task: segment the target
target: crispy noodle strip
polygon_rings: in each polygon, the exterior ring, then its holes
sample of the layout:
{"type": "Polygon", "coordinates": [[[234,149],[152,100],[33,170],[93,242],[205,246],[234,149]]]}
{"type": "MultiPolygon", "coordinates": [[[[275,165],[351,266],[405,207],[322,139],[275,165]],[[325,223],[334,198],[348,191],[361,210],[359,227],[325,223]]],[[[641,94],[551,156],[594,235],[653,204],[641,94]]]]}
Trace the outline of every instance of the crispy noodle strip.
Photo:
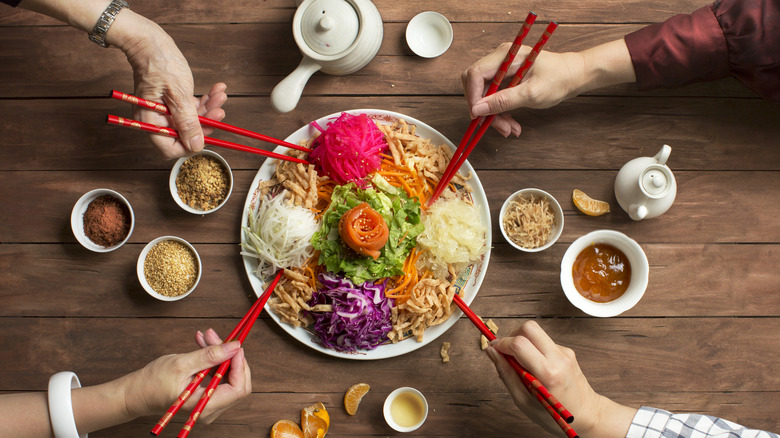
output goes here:
{"type": "Polygon", "coordinates": [[[555,216],[552,208],[547,199],[531,195],[530,197],[519,196],[510,202],[503,219],[503,226],[509,238],[516,244],[525,248],[536,248],[544,245],[550,238],[554,224],[555,216]]]}
{"type": "Polygon", "coordinates": [[[445,322],[453,313],[452,299],[455,293],[455,288],[450,286],[449,282],[438,279],[427,278],[419,281],[414,287],[408,300],[402,304],[397,305],[392,314],[393,329],[387,336],[395,343],[404,338],[406,332],[410,330],[412,335],[416,338],[418,342],[422,342],[425,329],[445,322]]]}

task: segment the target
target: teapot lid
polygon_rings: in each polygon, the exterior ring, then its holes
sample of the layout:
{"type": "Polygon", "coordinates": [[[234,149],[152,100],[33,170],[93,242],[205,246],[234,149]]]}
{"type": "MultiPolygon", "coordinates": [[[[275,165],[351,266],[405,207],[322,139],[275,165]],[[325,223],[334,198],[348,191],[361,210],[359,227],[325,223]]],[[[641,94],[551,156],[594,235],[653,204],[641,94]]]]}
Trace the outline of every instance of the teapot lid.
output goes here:
{"type": "Polygon", "coordinates": [[[303,13],[301,20],[301,32],[306,45],[317,53],[324,55],[333,55],[343,52],[353,44],[357,37],[360,25],[357,12],[349,1],[343,0],[313,0],[303,13]]]}
{"type": "Polygon", "coordinates": [[[665,196],[671,189],[671,174],[663,166],[655,165],[651,165],[641,174],[640,182],[642,190],[649,196],[655,198],[659,198],[665,196]]]}

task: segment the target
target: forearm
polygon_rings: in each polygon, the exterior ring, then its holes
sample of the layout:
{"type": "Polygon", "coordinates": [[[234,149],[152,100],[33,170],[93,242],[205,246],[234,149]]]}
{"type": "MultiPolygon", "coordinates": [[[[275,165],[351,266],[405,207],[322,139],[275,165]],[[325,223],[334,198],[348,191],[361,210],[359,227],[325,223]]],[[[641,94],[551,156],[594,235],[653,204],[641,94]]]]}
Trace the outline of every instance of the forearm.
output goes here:
{"type": "Polygon", "coordinates": [[[611,85],[636,82],[636,77],[630,54],[624,40],[619,39],[579,52],[581,59],[583,71],[580,82],[575,85],[575,96],[592,90],[611,85]]]}
{"type": "MultiPolygon", "coordinates": [[[[132,374],[104,384],[73,389],[71,393],[73,413],[77,429],[81,435],[129,421],[143,415],[150,414],[140,398],[127,395],[132,391],[133,379],[132,374]]],[[[53,436],[49,412],[47,392],[27,392],[0,396],[0,414],[5,420],[0,422],[0,436],[12,436],[16,438],[48,438],[53,436]]]]}
{"type": "Polygon", "coordinates": [[[72,391],[72,400],[75,422],[80,433],[88,433],[127,422],[147,413],[143,408],[134,403],[128,403],[128,395],[132,388],[132,374],[113,381],[93,386],[79,388],[72,391]]]}
{"type": "Polygon", "coordinates": [[[52,437],[52,432],[49,418],[47,396],[47,392],[32,392],[28,393],[7,394],[0,397],[0,415],[4,420],[0,422],[0,437],[31,438],[52,437]]]}
{"type": "MultiPolygon", "coordinates": [[[[88,33],[92,31],[101,15],[109,4],[109,0],[22,0],[19,7],[34,11],[57,19],[66,23],[75,28],[88,33]]],[[[149,34],[161,35],[165,33],[153,22],[127,8],[123,8],[118,14],[114,22],[106,34],[106,41],[109,45],[118,47],[125,53],[142,44],[149,34]]]]}
{"type": "MultiPolygon", "coordinates": [[[[603,396],[599,396],[596,412],[598,412],[597,418],[592,419],[587,430],[577,431],[581,433],[581,438],[625,438],[627,434],[632,421],[637,411],[637,409],[619,404],[603,396]]],[[[576,417],[575,419],[575,429],[576,427],[576,417]]]]}

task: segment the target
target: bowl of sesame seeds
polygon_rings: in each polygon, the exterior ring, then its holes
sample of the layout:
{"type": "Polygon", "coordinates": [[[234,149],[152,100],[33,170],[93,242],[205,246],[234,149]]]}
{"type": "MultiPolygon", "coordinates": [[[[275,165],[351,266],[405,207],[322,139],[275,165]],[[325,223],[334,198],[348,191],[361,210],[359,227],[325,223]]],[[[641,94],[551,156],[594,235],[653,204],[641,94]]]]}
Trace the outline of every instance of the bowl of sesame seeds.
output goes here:
{"type": "Polygon", "coordinates": [[[190,213],[202,215],[211,213],[216,211],[226,203],[232,191],[233,181],[232,171],[226,160],[215,152],[205,149],[199,153],[190,157],[184,157],[177,160],[172,169],[169,180],[170,191],[174,200],[181,208],[190,213]]]}
{"type": "Polygon", "coordinates": [[[139,256],[137,266],[137,274],[140,282],[145,291],[153,297],[163,301],[174,301],[182,299],[191,293],[196,288],[201,276],[201,260],[196,250],[190,243],[183,239],[175,236],[163,236],[153,240],[144,247],[139,256]]]}

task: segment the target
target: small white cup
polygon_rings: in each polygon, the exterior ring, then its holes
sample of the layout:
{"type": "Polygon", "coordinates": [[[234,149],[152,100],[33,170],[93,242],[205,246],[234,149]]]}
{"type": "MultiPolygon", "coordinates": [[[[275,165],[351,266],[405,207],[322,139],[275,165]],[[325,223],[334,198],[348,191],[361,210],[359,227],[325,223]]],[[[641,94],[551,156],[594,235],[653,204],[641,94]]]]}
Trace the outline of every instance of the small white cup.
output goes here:
{"type": "Polygon", "coordinates": [[[194,208],[184,203],[178,194],[176,180],[180,172],[182,166],[186,160],[193,157],[183,157],[177,160],[174,165],[170,174],[169,181],[169,186],[171,194],[175,202],[184,210],[193,214],[203,215],[212,213],[218,210],[226,204],[232,192],[233,184],[233,176],[232,171],[227,161],[220,155],[210,150],[205,149],[200,153],[193,156],[203,155],[215,158],[222,164],[228,176],[229,184],[227,195],[218,206],[210,210],[202,210],[194,208]]]}
{"type": "Polygon", "coordinates": [[[571,244],[564,255],[561,264],[560,280],[562,288],[567,298],[573,305],[589,315],[599,317],[609,317],[616,316],[630,309],[640,301],[646,289],[649,279],[649,263],[646,255],[638,243],[624,234],[613,230],[597,230],[580,237],[571,244]],[[625,254],[631,266],[631,278],[627,289],[624,294],[612,301],[602,303],[593,301],[586,298],[577,291],[573,281],[572,268],[577,256],[587,247],[597,243],[608,244],[614,246],[625,254]]]}
{"type": "Polygon", "coordinates": [[[137,276],[142,287],[148,294],[157,299],[163,301],[176,301],[184,298],[193,292],[197,287],[202,275],[202,263],[198,253],[194,247],[190,243],[183,239],[175,236],[163,236],[155,239],[148,243],[143,249],[138,257],[137,266],[137,276]],[[171,240],[179,242],[188,248],[195,256],[197,272],[197,277],[191,288],[186,292],[177,296],[165,296],[155,291],[146,279],[145,272],[145,260],[152,248],[159,243],[167,240],[171,240]]]}
{"type": "Polygon", "coordinates": [[[436,12],[430,11],[417,14],[408,24],[405,33],[407,43],[410,49],[419,56],[426,58],[434,58],[440,56],[448,50],[453,40],[453,30],[451,25],[445,16],[436,12]]]}
{"type": "Polygon", "coordinates": [[[428,413],[428,404],[426,399],[421,392],[414,388],[408,387],[402,387],[395,390],[389,394],[384,403],[383,410],[384,417],[388,425],[395,430],[399,432],[411,432],[417,430],[426,421],[428,413]],[[393,401],[401,395],[406,393],[410,393],[419,398],[422,404],[423,413],[419,422],[411,426],[402,426],[396,422],[391,413],[391,408],[393,401]]]}
{"type": "Polygon", "coordinates": [[[133,209],[128,201],[119,193],[113,190],[101,188],[93,190],[85,194],[75,203],[71,216],[71,225],[74,236],[82,246],[91,251],[100,253],[104,253],[116,250],[128,241],[134,229],[135,221],[133,209]],[[130,228],[127,235],[124,240],[113,246],[107,247],[96,244],[89,239],[84,232],[84,215],[90,203],[99,197],[109,195],[126,205],[129,211],[130,217],[130,228]]]}
{"type": "Polygon", "coordinates": [[[520,251],[529,252],[537,252],[545,250],[554,244],[561,236],[564,224],[564,218],[563,211],[560,205],[554,197],[548,193],[542,190],[534,188],[527,188],[518,191],[509,196],[502,206],[499,216],[499,224],[502,234],[507,242],[520,251]],[[534,248],[527,248],[519,245],[510,239],[504,227],[504,217],[513,200],[522,196],[528,197],[532,196],[547,199],[554,213],[554,223],[549,239],[544,245],[534,248]]]}

